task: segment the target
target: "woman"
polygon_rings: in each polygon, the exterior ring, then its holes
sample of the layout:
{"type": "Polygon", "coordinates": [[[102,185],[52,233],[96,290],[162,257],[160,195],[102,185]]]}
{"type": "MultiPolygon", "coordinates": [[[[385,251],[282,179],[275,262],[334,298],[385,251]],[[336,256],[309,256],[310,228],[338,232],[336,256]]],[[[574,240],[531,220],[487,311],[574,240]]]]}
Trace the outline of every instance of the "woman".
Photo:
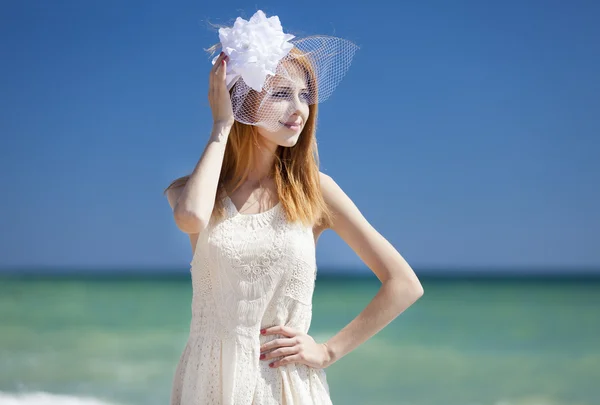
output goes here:
{"type": "MultiPolygon", "coordinates": [[[[315,132],[318,102],[331,87],[313,53],[300,51],[298,45],[283,52],[285,56],[277,60],[277,73],[258,80],[246,71],[243,58],[224,43],[231,31],[221,30],[221,46],[229,51],[229,56],[222,52],[215,60],[209,76],[209,100],[213,116],[213,130],[203,153],[192,173],[173,182],[166,191],[178,227],[190,237],[193,254],[191,265],[193,292],[190,336],[176,370],[171,398],[171,405],[227,404],[236,405],[331,404],[325,369],[374,335],[419,298],[424,292],[412,269],[401,256],[367,221],[352,201],[331,177],[319,172],[315,132]],[[331,228],[354,250],[381,281],[381,288],[369,305],[348,325],[326,342],[316,342],[308,333],[312,312],[312,298],[316,272],[315,245],[321,233],[331,228]]],[[[259,12],[249,22],[278,27],[278,22],[259,12]]],[[[271,35],[280,39],[286,47],[290,37],[276,29],[271,35]]],[[[242,44],[244,51],[254,45],[242,44]]]]}

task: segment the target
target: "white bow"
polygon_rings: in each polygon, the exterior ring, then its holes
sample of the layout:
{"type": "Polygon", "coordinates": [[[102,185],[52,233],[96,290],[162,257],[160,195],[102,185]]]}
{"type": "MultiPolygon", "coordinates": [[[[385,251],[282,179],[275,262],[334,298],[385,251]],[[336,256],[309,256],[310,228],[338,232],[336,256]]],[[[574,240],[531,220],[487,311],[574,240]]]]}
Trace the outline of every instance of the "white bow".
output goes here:
{"type": "MultiPolygon", "coordinates": [[[[278,63],[285,57],[294,46],[289,40],[294,39],[294,35],[284,33],[279,18],[275,16],[267,18],[263,11],[259,10],[247,21],[238,16],[232,28],[219,28],[219,36],[223,52],[229,57],[227,64],[226,80],[228,91],[241,77],[246,84],[258,92],[261,91],[268,75],[275,76],[278,63]]],[[[212,61],[213,65],[218,57],[215,57],[212,61]]]]}

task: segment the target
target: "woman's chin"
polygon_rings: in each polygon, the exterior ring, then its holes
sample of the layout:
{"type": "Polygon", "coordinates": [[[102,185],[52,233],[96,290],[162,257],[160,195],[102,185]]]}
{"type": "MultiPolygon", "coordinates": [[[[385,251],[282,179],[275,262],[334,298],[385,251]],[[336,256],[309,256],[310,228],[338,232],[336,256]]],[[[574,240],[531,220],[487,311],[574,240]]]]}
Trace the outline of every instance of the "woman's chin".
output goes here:
{"type": "Polygon", "coordinates": [[[283,147],[292,147],[296,145],[298,141],[299,137],[299,134],[293,136],[282,138],[278,143],[279,145],[283,147]]]}
{"type": "Polygon", "coordinates": [[[270,142],[278,145],[284,147],[292,147],[296,145],[300,137],[301,131],[293,131],[287,128],[278,130],[277,132],[263,133],[259,132],[266,140],[270,142]]]}

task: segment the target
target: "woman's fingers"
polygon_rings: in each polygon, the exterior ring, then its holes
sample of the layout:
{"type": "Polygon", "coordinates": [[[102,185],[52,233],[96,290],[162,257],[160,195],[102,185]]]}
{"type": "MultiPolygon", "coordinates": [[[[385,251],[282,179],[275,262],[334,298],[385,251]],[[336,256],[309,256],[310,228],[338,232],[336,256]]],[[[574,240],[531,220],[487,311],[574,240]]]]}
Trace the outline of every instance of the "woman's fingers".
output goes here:
{"type": "Polygon", "coordinates": [[[299,333],[295,329],[287,326],[281,325],[277,325],[279,326],[275,326],[268,328],[267,328],[261,331],[261,334],[265,335],[278,334],[288,337],[293,337],[297,335],[299,333]]]}
{"type": "Polygon", "coordinates": [[[211,70],[210,78],[210,82],[209,86],[212,88],[219,88],[221,84],[225,82],[226,74],[226,64],[229,57],[222,52],[216,60],[214,65],[211,70]]]}
{"type": "Polygon", "coordinates": [[[289,355],[281,359],[270,364],[269,365],[270,367],[275,368],[282,366],[287,365],[294,363],[298,363],[303,364],[304,362],[302,355],[298,354],[292,354],[294,355],[289,355]]]}
{"type": "Polygon", "coordinates": [[[217,59],[216,60],[212,68],[211,67],[211,72],[212,74],[216,73],[219,68],[221,67],[223,58],[226,56],[224,52],[221,52],[217,59]]]}
{"type": "Polygon", "coordinates": [[[298,353],[299,351],[298,347],[283,347],[262,355],[260,357],[261,360],[266,360],[278,357],[285,356],[293,355],[298,353]]]}
{"type": "Polygon", "coordinates": [[[220,72],[219,76],[220,80],[224,82],[226,77],[227,65],[228,58],[226,55],[225,58],[222,60],[220,69],[219,74],[220,72]]]}
{"type": "Polygon", "coordinates": [[[233,123],[234,119],[234,115],[232,109],[232,104],[226,84],[226,61],[228,60],[228,56],[222,51],[219,56],[215,59],[215,63],[211,69],[209,77],[208,96],[209,102],[212,112],[214,122],[220,122],[233,123]]]}
{"type": "Polygon", "coordinates": [[[293,346],[297,343],[296,339],[292,338],[286,338],[284,339],[275,339],[264,344],[260,347],[260,352],[264,352],[270,350],[280,347],[286,347],[293,346]]]}

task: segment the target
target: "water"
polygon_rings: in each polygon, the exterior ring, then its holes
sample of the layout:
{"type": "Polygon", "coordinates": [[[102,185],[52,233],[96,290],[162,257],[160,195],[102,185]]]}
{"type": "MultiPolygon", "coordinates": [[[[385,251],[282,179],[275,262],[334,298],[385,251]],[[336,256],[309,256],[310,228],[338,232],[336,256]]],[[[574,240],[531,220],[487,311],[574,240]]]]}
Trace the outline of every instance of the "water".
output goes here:
{"type": "MultiPolygon", "coordinates": [[[[580,281],[470,280],[447,281],[423,278],[425,296],[376,336],[326,370],[334,404],[406,405],[600,405],[600,283],[580,281]]],[[[188,279],[179,277],[146,279],[140,278],[76,279],[0,278],[0,405],[48,404],[87,405],[155,405],[168,403],[173,372],[185,344],[190,316],[191,286],[188,279]]],[[[309,333],[318,341],[326,340],[353,319],[377,291],[378,283],[374,278],[320,278],[315,291],[313,322],[309,333]]]]}

